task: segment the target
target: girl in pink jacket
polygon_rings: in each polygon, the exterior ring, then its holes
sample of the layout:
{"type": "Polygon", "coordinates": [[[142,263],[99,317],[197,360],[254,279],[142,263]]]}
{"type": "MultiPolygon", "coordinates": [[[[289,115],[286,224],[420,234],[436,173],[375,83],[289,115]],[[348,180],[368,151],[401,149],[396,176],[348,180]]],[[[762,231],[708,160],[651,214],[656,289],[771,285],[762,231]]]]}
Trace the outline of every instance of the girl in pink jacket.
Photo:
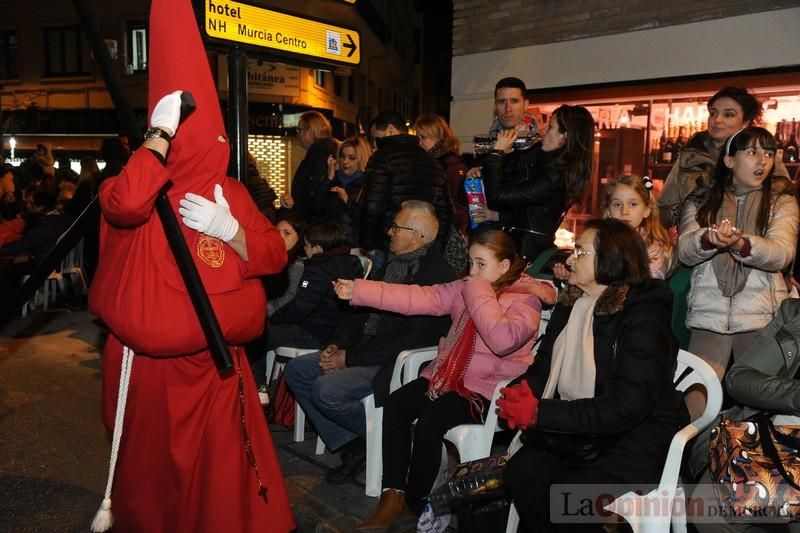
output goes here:
{"type": "Polygon", "coordinates": [[[396,528],[414,524],[432,487],[439,467],[441,442],[445,433],[457,425],[482,421],[497,382],[522,375],[532,362],[532,349],[538,329],[542,302],[554,303],[556,295],[552,287],[537,281],[523,273],[527,263],[517,254],[513,240],[501,230],[487,230],[475,234],[469,250],[470,271],[468,276],[455,282],[431,286],[402,285],[362,280],[336,280],[335,289],[341,299],[352,299],[352,304],[386,310],[408,315],[450,315],[453,322],[447,336],[440,341],[438,355],[419,377],[390,395],[384,407],[383,434],[383,491],[375,515],[355,528],[360,531],[391,527],[396,528]],[[412,446],[411,425],[416,418],[416,425],[412,446]]]}

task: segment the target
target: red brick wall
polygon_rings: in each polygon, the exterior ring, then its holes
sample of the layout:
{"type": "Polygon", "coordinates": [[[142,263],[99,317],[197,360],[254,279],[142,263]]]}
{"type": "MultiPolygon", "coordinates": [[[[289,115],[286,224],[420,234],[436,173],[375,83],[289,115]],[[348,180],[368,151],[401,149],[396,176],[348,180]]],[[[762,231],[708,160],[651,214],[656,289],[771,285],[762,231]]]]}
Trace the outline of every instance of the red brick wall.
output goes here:
{"type": "MultiPolygon", "coordinates": [[[[628,32],[792,7],[800,6],[799,0],[496,0],[454,0],[453,39],[453,55],[459,55],[628,32]]],[[[699,41],[707,36],[698,36],[699,41]]]]}

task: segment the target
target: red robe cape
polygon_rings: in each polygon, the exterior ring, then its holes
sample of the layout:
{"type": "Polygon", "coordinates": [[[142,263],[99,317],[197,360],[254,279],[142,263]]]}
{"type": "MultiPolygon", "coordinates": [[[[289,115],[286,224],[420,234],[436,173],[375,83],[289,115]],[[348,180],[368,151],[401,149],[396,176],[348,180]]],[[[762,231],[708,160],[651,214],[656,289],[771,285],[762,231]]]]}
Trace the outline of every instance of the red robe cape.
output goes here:
{"type": "MultiPolygon", "coordinates": [[[[90,308],[112,329],[103,354],[103,419],[109,431],[113,430],[120,376],[123,343],[135,351],[112,499],[115,533],[130,531],[175,532],[292,531],[295,527],[284,481],[241,344],[259,334],[265,321],[266,299],[258,276],[280,271],[286,263],[285,245],[277,230],[261,215],[244,186],[229,177],[223,180],[224,193],[234,215],[246,233],[248,261],[242,260],[230,246],[192,231],[187,233],[189,248],[204,280],[238,372],[222,378],[216,370],[188,296],[176,281],[177,270],[153,205],[158,191],[169,179],[170,173],[147,148],[136,151],[120,175],[105,181],[101,188],[101,259],[90,297],[90,308]],[[249,462],[243,435],[243,417],[262,482],[268,489],[266,499],[260,496],[255,468],[249,462]],[[216,271],[223,280],[214,284],[216,271]]],[[[170,194],[173,205],[179,199],[170,194]]]]}
{"type": "Polygon", "coordinates": [[[146,147],[136,151],[120,175],[101,184],[101,209],[100,260],[90,295],[90,308],[108,324],[111,334],[104,352],[103,419],[109,429],[114,425],[123,344],[135,351],[111,505],[115,531],[204,532],[290,531],[295,527],[282,475],[241,345],[262,332],[267,304],[258,276],[283,270],[286,262],[286,248],[278,231],[260,214],[243,185],[225,176],[230,153],[216,89],[190,0],[152,0],[150,16],[150,52],[148,68],[148,97],[150,113],[162,97],[177,90],[190,91],[197,107],[180,125],[170,145],[165,167],[146,147]],[[248,260],[244,261],[229,245],[181,225],[181,229],[232,354],[236,373],[220,377],[208,353],[206,342],[154,208],[156,195],[169,180],[167,195],[175,213],[187,191],[214,201],[214,185],[221,185],[232,212],[245,232],[248,260]],[[268,490],[266,500],[261,496],[256,471],[268,490]]]}

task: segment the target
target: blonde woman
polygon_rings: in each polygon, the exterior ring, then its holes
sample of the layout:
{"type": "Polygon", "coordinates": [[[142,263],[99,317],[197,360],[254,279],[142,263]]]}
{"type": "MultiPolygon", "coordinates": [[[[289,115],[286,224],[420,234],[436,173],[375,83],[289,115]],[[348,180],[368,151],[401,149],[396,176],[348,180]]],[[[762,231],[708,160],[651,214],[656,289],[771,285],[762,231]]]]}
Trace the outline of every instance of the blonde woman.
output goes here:
{"type": "Polygon", "coordinates": [[[360,212],[364,170],[371,154],[371,149],[365,137],[348,137],[339,147],[337,158],[329,157],[327,178],[320,181],[318,190],[314,197],[315,207],[325,221],[332,221],[337,223],[345,233],[349,241],[353,244],[358,242],[357,232],[360,212]]]}
{"type": "Polygon", "coordinates": [[[461,235],[466,235],[469,222],[464,187],[464,181],[467,167],[460,155],[460,142],[445,120],[440,116],[433,114],[426,114],[419,117],[414,124],[415,131],[420,140],[420,145],[440,162],[445,169],[448,187],[453,204],[454,211],[453,224],[461,235]]]}

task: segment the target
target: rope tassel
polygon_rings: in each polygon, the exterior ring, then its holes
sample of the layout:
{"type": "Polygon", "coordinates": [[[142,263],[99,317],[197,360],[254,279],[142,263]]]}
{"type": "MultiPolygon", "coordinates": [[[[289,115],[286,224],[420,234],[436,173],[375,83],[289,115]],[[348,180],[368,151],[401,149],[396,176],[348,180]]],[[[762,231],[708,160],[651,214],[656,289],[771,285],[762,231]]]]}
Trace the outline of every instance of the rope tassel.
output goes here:
{"type": "Polygon", "coordinates": [[[103,501],[91,524],[91,532],[99,533],[109,530],[113,524],[113,515],[111,509],[111,494],[119,448],[122,433],[124,416],[134,352],[127,347],[123,347],[123,354],[117,405],[112,443],[108,478],[103,501]]]}

